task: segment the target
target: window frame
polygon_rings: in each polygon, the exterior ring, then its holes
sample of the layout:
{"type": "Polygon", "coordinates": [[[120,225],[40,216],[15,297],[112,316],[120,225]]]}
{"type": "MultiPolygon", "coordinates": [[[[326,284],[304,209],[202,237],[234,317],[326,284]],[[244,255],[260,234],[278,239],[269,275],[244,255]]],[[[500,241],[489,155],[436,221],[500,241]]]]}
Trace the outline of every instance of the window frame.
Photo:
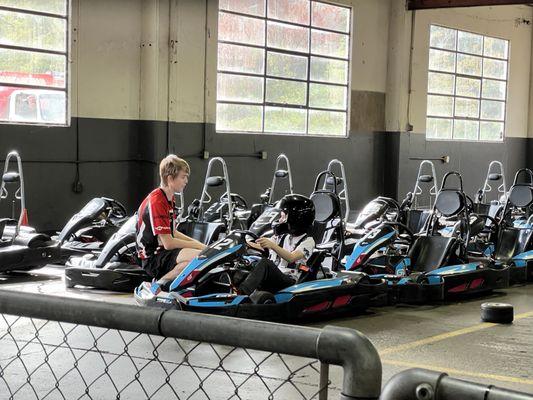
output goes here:
{"type": "Polygon", "coordinates": [[[264,16],[255,15],[221,9],[218,2],[217,7],[217,35],[216,58],[216,74],[215,117],[219,103],[223,104],[251,106],[260,106],[262,110],[261,131],[242,131],[217,129],[215,120],[215,132],[222,134],[239,134],[261,136],[266,135],[300,137],[319,137],[345,139],[349,137],[350,129],[352,52],[354,28],[353,6],[322,0],[309,0],[309,25],[268,17],[268,6],[269,0],[264,0],[265,10],[264,16]],[[229,14],[264,21],[264,45],[257,45],[233,41],[222,40],[218,37],[219,27],[219,18],[221,13],[229,14]],[[219,69],[218,60],[219,44],[224,44],[264,50],[263,67],[263,74],[223,70],[219,69]],[[264,101],[258,103],[241,101],[218,100],[218,78],[220,74],[236,76],[263,78],[262,96],[264,101]],[[308,28],[308,51],[306,52],[269,47],[267,43],[269,21],[274,23],[278,23],[293,27],[308,28]],[[267,107],[285,108],[306,111],[306,133],[265,131],[265,116],[267,107]],[[301,105],[267,102],[266,93],[268,79],[286,81],[306,84],[306,105],[301,105]],[[269,52],[286,55],[307,58],[307,64],[306,79],[289,78],[267,74],[267,61],[269,52]],[[335,6],[349,10],[348,32],[312,26],[312,9],[313,3],[320,3],[335,6]],[[342,135],[309,133],[309,110],[332,112],[342,112],[346,114],[346,129],[342,135]],[[311,80],[311,57],[347,62],[347,76],[345,84],[326,82],[311,80]],[[343,35],[347,37],[347,54],[346,58],[316,54],[311,51],[312,30],[343,35]],[[346,89],[345,101],[347,105],[345,109],[309,107],[310,90],[311,84],[321,84],[346,89]]]}
{"type": "Polygon", "coordinates": [[[425,137],[426,141],[449,142],[456,142],[487,143],[497,144],[505,142],[507,125],[510,66],[511,50],[511,41],[505,38],[452,27],[436,23],[429,23],[428,49],[427,78],[426,90],[425,137]],[[443,28],[455,31],[455,50],[453,50],[431,46],[431,30],[432,26],[443,28]],[[428,114],[428,102],[429,96],[439,96],[453,99],[453,113],[452,117],[433,115],[428,114]],[[453,94],[447,94],[432,92],[429,89],[429,77],[430,73],[444,74],[454,77],[454,81],[453,94]],[[430,68],[430,58],[431,50],[435,50],[450,53],[455,55],[454,68],[454,72],[442,71],[430,68]],[[451,120],[452,124],[452,138],[442,138],[428,137],[428,118],[437,119],[451,120]],[[458,50],[458,38],[459,32],[462,32],[475,35],[482,37],[482,55],[458,50]],[[472,56],[481,58],[481,75],[470,75],[457,72],[458,59],[458,55],[472,56]],[[473,100],[479,101],[479,109],[478,118],[466,117],[455,117],[456,98],[462,99],[473,100]],[[459,139],[454,137],[455,127],[455,120],[464,121],[474,121],[478,122],[477,139],[459,139]],[[486,38],[497,39],[502,40],[507,42],[507,58],[500,58],[484,55],[484,46],[486,38]],[[479,97],[472,97],[457,95],[457,78],[476,79],[480,80],[479,97]],[[483,79],[506,83],[504,100],[485,98],[483,96],[483,79]],[[504,103],[503,119],[499,120],[482,118],[481,115],[482,100],[500,102],[504,103]],[[501,138],[497,140],[480,139],[481,122],[498,122],[503,123],[503,130],[501,138]],[[484,76],[484,59],[502,61],[506,63],[506,72],[505,79],[489,77],[484,76]]]}
{"type": "Polygon", "coordinates": [[[17,14],[47,17],[61,19],[65,21],[65,51],[55,50],[50,50],[26,46],[0,44],[0,49],[15,50],[51,55],[56,55],[65,57],[65,87],[58,87],[33,84],[14,83],[0,82],[0,87],[9,87],[16,88],[15,91],[27,89],[31,90],[35,89],[40,90],[52,91],[65,94],[65,123],[52,123],[44,121],[18,121],[0,120],[0,124],[5,125],[25,125],[47,127],[71,127],[70,102],[70,65],[69,58],[71,50],[71,0],[64,0],[66,8],[64,15],[60,14],[15,7],[4,6],[0,5],[0,11],[12,12],[17,14]]]}

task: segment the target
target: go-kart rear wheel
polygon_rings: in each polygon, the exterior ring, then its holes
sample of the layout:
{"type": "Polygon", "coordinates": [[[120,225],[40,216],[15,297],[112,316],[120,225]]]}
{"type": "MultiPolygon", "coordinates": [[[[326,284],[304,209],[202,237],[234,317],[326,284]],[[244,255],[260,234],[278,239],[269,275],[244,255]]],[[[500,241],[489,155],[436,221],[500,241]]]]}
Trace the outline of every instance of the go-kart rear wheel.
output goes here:
{"type": "Polygon", "coordinates": [[[272,304],[276,303],[274,295],[272,293],[265,291],[254,291],[250,296],[250,298],[254,304],[272,304]]]}
{"type": "Polygon", "coordinates": [[[481,306],[481,318],[483,322],[501,323],[508,324],[513,322],[514,316],[514,310],[512,304],[500,303],[483,303],[481,306]]]}

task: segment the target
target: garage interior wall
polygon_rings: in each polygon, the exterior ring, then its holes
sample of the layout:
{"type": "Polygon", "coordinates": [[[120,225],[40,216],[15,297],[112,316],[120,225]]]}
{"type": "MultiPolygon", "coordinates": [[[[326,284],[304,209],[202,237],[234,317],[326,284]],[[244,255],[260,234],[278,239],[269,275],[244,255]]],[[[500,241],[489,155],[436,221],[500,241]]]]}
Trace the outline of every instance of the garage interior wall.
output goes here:
{"type": "MultiPolygon", "coordinates": [[[[206,149],[211,155],[238,154],[242,157],[226,157],[233,191],[242,194],[250,203],[255,202],[271,181],[276,156],[283,151],[290,157],[297,193],[310,194],[317,173],[334,157],[345,162],[351,196],[351,206],[355,211],[375,195],[403,196],[412,185],[418,162],[409,158],[450,156],[451,164],[437,164],[439,175],[451,168],[465,173],[466,188],[470,194],[479,186],[491,158],[504,161],[509,177],[518,168],[527,165],[528,131],[532,123],[528,122],[531,43],[531,25],[515,25],[515,18],[532,19],[531,7],[515,6],[418,11],[414,19],[399,0],[347,0],[340,3],[353,6],[351,81],[350,133],[348,138],[302,137],[271,135],[216,134],[215,129],[216,87],[217,0],[72,0],[71,97],[72,122],[69,127],[44,127],[0,124],[0,155],[17,148],[23,158],[30,222],[41,230],[60,228],[71,215],[93,196],[106,196],[120,200],[132,213],[150,189],[158,184],[157,163],[167,152],[176,153],[191,162],[192,175],[184,196],[187,202],[199,197],[207,164],[199,155],[206,149]],[[504,143],[492,144],[481,143],[427,142],[424,135],[429,27],[430,22],[511,39],[510,81],[507,108],[507,136],[504,143]],[[82,193],[74,193],[71,186],[78,179],[75,164],[77,149],[82,193]],[[250,157],[258,151],[267,151],[267,160],[250,157]],[[413,132],[405,133],[407,123],[413,124],[413,132]]],[[[5,204],[0,207],[3,216],[10,212],[10,206],[5,204]]]]}

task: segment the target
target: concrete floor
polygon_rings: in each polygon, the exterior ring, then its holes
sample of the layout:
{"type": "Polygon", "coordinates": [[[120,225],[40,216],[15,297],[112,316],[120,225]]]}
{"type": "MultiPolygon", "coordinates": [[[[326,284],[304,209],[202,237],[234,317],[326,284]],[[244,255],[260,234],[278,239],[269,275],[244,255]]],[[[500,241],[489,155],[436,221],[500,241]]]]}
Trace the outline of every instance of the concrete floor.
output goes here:
{"type": "MultiPolygon", "coordinates": [[[[397,372],[414,367],[443,371],[454,377],[527,392],[533,394],[533,285],[515,287],[495,293],[488,297],[478,298],[451,304],[431,306],[402,306],[373,309],[361,316],[332,320],[311,324],[316,327],[333,325],[357,329],[368,336],[382,356],[384,383],[397,372]],[[480,304],[488,300],[511,303],[515,308],[515,322],[509,326],[480,322],[480,304]]],[[[26,273],[19,276],[0,276],[0,285],[2,289],[18,290],[129,304],[133,303],[132,295],[90,290],[65,289],[62,279],[62,268],[46,267],[32,272],[30,278],[26,273]]],[[[340,370],[331,367],[330,374],[332,382],[331,393],[333,399],[340,388],[340,370]]]]}

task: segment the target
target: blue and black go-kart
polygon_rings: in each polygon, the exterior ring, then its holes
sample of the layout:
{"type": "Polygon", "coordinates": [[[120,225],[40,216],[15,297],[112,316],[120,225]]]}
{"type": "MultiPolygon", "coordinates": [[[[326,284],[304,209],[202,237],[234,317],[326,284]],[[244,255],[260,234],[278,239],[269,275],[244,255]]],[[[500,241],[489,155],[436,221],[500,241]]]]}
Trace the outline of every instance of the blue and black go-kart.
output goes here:
{"type": "Polygon", "coordinates": [[[136,302],[141,305],[168,308],[238,317],[268,320],[294,320],[311,317],[328,315],[344,312],[360,312],[377,301],[386,297],[387,286],[384,279],[374,279],[363,273],[351,272],[340,273],[334,278],[316,279],[320,269],[319,261],[322,257],[321,253],[313,254],[306,265],[300,266],[301,276],[298,283],[274,293],[256,291],[249,296],[236,294],[234,288],[236,273],[241,274],[252,267],[258,256],[250,256],[247,248],[246,237],[257,239],[256,235],[249,231],[233,231],[225,238],[213,244],[200,253],[171,284],[169,292],[162,292],[156,295],[139,287],[134,292],[136,302]]]}
{"type": "Polygon", "coordinates": [[[382,270],[381,274],[371,275],[375,277],[384,277],[388,282],[394,298],[399,302],[412,303],[422,303],[449,300],[461,295],[479,293],[507,287],[509,283],[509,270],[507,266],[488,262],[484,259],[469,262],[466,251],[466,245],[469,241],[470,229],[469,219],[470,215],[466,197],[462,189],[462,178],[458,172],[449,172],[444,178],[429,217],[421,234],[415,235],[402,223],[384,223],[365,236],[356,247],[344,266],[348,270],[361,270],[373,274],[382,270]],[[395,245],[398,238],[411,243],[407,256],[390,257],[385,250],[382,254],[376,253],[395,245]],[[447,180],[452,174],[458,177],[460,183],[458,188],[450,188],[446,186],[447,180]],[[444,236],[441,224],[443,220],[455,221],[454,227],[448,230],[449,234],[444,236]]]}
{"type": "Polygon", "coordinates": [[[490,254],[490,262],[510,266],[510,284],[523,283],[533,280],[533,177],[533,172],[526,167],[517,171],[512,185],[507,195],[502,211],[495,216],[487,215],[480,216],[491,221],[489,238],[483,250],[483,255],[490,254]],[[520,183],[519,179],[521,175],[527,175],[528,181],[520,183]]]}

